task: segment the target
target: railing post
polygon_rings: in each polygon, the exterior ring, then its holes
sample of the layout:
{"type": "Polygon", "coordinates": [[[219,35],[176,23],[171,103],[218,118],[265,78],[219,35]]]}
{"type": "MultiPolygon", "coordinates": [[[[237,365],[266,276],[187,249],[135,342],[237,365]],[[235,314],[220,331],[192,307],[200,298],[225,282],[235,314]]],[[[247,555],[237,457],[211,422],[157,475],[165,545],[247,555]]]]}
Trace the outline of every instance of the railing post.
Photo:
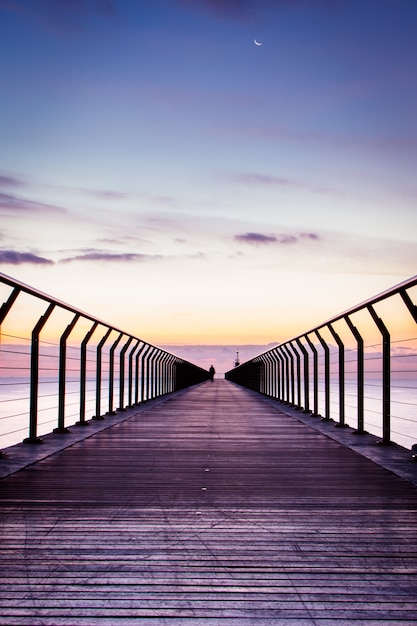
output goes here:
{"type": "Polygon", "coordinates": [[[153,379],[153,358],[157,349],[153,346],[149,353],[147,360],[147,367],[146,388],[146,392],[147,400],[153,399],[152,389],[153,379]]]}
{"type": "Polygon", "coordinates": [[[285,370],[286,362],[282,353],[282,348],[280,345],[277,349],[277,356],[279,360],[280,378],[280,389],[279,400],[285,403],[285,391],[286,387],[285,380],[285,370]]]}
{"type": "Polygon", "coordinates": [[[265,362],[262,355],[258,357],[254,360],[260,365],[260,379],[258,392],[259,392],[265,395],[267,370],[266,372],[265,362]]]}
{"type": "Polygon", "coordinates": [[[11,293],[7,301],[3,303],[0,309],[0,325],[1,325],[12,307],[18,296],[21,290],[17,287],[15,287],[11,293]]]}
{"type": "Polygon", "coordinates": [[[122,411],[125,410],[124,402],[125,378],[125,355],[128,348],[133,341],[133,337],[129,337],[128,341],[125,344],[121,350],[119,356],[119,406],[118,410],[122,411]]]}
{"type": "Polygon", "coordinates": [[[407,307],[415,322],[417,323],[417,307],[412,301],[408,293],[405,289],[403,289],[399,291],[401,297],[402,297],[403,301],[407,307]]]}
{"type": "Polygon", "coordinates": [[[279,395],[279,360],[276,354],[276,349],[273,349],[273,351],[271,351],[271,358],[273,362],[273,396],[276,400],[277,399],[279,395]]]}
{"type": "Polygon", "coordinates": [[[328,323],[327,326],[329,330],[336,342],[338,346],[338,372],[339,394],[339,422],[335,425],[341,427],[346,426],[345,421],[345,367],[344,344],[340,337],[331,324],[332,323],[328,323]]]}
{"type": "Polygon", "coordinates": [[[303,363],[304,387],[304,413],[310,413],[309,394],[309,357],[308,352],[301,342],[300,338],[296,338],[296,342],[301,351],[303,355],[304,362],[303,363]]]}
{"type": "Polygon", "coordinates": [[[287,345],[293,352],[296,358],[297,380],[297,402],[293,401],[297,409],[302,409],[301,398],[301,358],[299,353],[294,346],[290,340],[287,345]]]}
{"type": "Polygon", "coordinates": [[[268,374],[266,365],[262,355],[260,357],[256,359],[257,363],[259,363],[260,369],[260,378],[259,391],[264,394],[267,387],[267,376],[268,374]]]}
{"type": "Polygon", "coordinates": [[[267,363],[266,374],[267,386],[266,390],[266,394],[270,397],[272,396],[272,362],[269,353],[265,353],[265,358],[267,363]]]}
{"type": "Polygon", "coordinates": [[[159,349],[155,348],[149,359],[150,371],[150,382],[149,386],[150,394],[150,400],[154,399],[156,396],[156,381],[157,377],[156,364],[156,360],[159,353],[159,349]]]}
{"type": "Polygon", "coordinates": [[[141,398],[142,396],[142,382],[140,382],[140,378],[139,374],[142,374],[142,370],[139,364],[140,357],[145,349],[147,344],[143,342],[139,349],[136,355],[135,360],[135,405],[139,404],[141,400],[139,398],[139,388],[141,391],[141,398]]]}
{"type": "Polygon", "coordinates": [[[263,375],[260,383],[260,387],[259,391],[264,395],[267,395],[269,370],[269,362],[265,355],[261,355],[260,357],[256,359],[257,361],[258,362],[262,364],[262,369],[263,375]]]}
{"type": "Polygon", "coordinates": [[[165,355],[164,351],[161,351],[159,355],[158,362],[158,369],[157,380],[158,378],[157,387],[157,395],[158,397],[162,395],[163,372],[163,364],[165,356],[165,355]]]}
{"type": "Polygon", "coordinates": [[[31,363],[30,386],[30,398],[29,421],[29,434],[28,438],[24,439],[24,443],[41,443],[43,440],[37,437],[37,420],[38,398],[39,372],[39,335],[55,307],[55,303],[50,303],[46,311],[39,319],[32,331],[31,346],[31,363]]]}
{"type": "Polygon", "coordinates": [[[109,352],[109,377],[108,400],[108,408],[107,415],[114,415],[115,413],[113,408],[114,388],[114,357],[115,351],[124,334],[123,332],[120,332],[119,335],[112,345],[109,352]]]}
{"type": "Polygon", "coordinates": [[[177,357],[173,356],[170,358],[169,367],[169,391],[171,392],[175,390],[175,384],[176,386],[175,379],[175,368],[176,358],[177,357]]]}
{"type": "Polygon", "coordinates": [[[290,405],[290,370],[289,359],[288,354],[283,345],[280,345],[281,353],[286,367],[283,367],[283,371],[285,378],[284,389],[285,387],[285,396],[284,403],[290,405]]]}
{"type": "Polygon", "coordinates": [[[152,380],[151,384],[152,394],[152,399],[158,397],[158,392],[159,370],[159,359],[162,353],[162,352],[158,347],[152,356],[152,380]]]}
{"type": "Polygon", "coordinates": [[[293,353],[289,350],[287,342],[283,347],[284,352],[288,355],[289,360],[288,362],[287,369],[289,380],[288,392],[288,396],[291,389],[291,400],[289,396],[288,401],[290,406],[295,406],[295,379],[294,358],[293,353]]]}
{"type": "Polygon", "coordinates": [[[170,355],[166,353],[164,358],[163,371],[163,395],[167,394],[168,392],[168,370],[170,355]]]}
{"type": "Polygon", "coordinates": [[[174,391],[176,391],[178,382],[177,379],[177,365],[179,361],[180,360],[176,357],[175,357],[172,364],[172,386],[174,391]]]}
{"type": "Polygon", "coordinates": [[[365,432],[364,427],[364,342],[362,337],[358,330],[354,325],[348,315],[344,315],[344,319],[357,342],[357,427],[356,434],[362,434],[365,432]]]}
{"type": "Polygon", "coordinates": [[[169,372],[171,356],[169,353],[166,353],[164,365],[164,395],[168,393],[169,393],[169,372]]]}
{"type": "Polygon", "coordinates": [[[312,415],[317,417],[319,415],[318,410],[318,354],[317,350],[307,334],[304,336],[313,354],[313,389],[314,407],[312,415]]]}
{"type": "Polygon", "coordinates": [[[149,399],[149,362],[148,357],[152,352],[154,348],[149,344],[148,347],[142,356],[142,363],[141,372],[142,376],[141,395],[141,401],[144,402],[149,399]],[[144,399],[146,395],[146,400],[144,399]]]}
{"type": "Polygon", "coordinates": [[[161,360],[159,368],[160,377],[159,384],[159,395],[162,396],[164,395],[165,383],[165,363],[167,355],[165,351],[162,352],[161,360]]]}
{"type": "Polygon", "coordinates": [[[102,372],[102,350],[106,342],[112,331],[112,328],[108,328],[107,332],[105,334],[97,346],[96,357],[96,410],[95,415],[91,418],[94,420],[101,420],[104,418],[101,414],[101,394],[102,372]]]}
{"type": "Polygon", "coordinates": [[[69,429],[65,427],[65,401],[66,379],[66,343],[69,336],[81,315],[77,313],[61,336],[60,341],[59,366],[59,377],[58,410],[58,426],[52,432],[63,434],[68,433],[69,429]]]}
{"type": "Polygon", "coordinates": [[[164,353],[164,355],[162,365],[162,387],[161,392],[164,396],[167,392],[167,373],[168,361],[169,357],[168,353],[164,353]]]}
{"type": "Polygon", "coordinates": [[[281,362],[278,353],[278,348],[276,347],[273,351],[275,363],[275,377],[276,375],[275,384],[275,398],[279,400],[280,400],[281,390],[281,362]]]}
{"type": "Polygon", "coordinates": [[[92,326],[85,336],[81,344],[80,355],[80,408],[79,412],[81,417],[77,423],[79,425],[86,425],[85,414],[86,386],[86,374],[87,366],[86,368],[87,356],[87,345],[98,326],[97,320],[92,326]]]}
{"type": "Polygon", "coordinates": [[[321,344],[324,350],[325,368],[324,383],[325,381],[325,415],[323,419],[326,421],[330,421],[330,351],[328,345],[320,334],[318,329],[316,329],[315,333],[321,344]]]}
{"type": "Polygon", "coordinates": [[[268,395],[274,398],[275,396],[275,383],[276,385],[275,376],[275,361],[272,352],[268,352],[266,355],[269,363],[269,376],[268,374],[269,382],[268,395]]]}
{"type": "Polygon", "coordinates": [[[383,349],[382,360],[383,369],[382,374],[382,402],[383,406],[382,425],[383,437],[381,443],[388,446],[391,442],[390,411],[391,370],[390,361],[390,334],[382,319],[377,314],[372,305],[368,305],[368,310],[371,316],[382,336],[382,345],[383,349]]]}
{"type": "Polygon", "coordinates": [[[160,350],[159,349],[155,359],[155,365],[154,363],[155,372],[154,377],[155,375],[154,384],[154,397],[158,397],[160,394],[160,390],[161,364],[161,360],[163,355],[163,351],[160,350]]]}
{"type": "Polygon", "coordinates": [[[169,370],[171,357],[168,352],[165,356],[164,367],[164,380],[163,391],[164,395],[168,393],[169,393],[169,370]]]}
{"type": "Polygon", "coordinates": [[[133,356],[138,347],[141,341],[138,339],[131,350],[129,354],[129,358],[128,381],[128,406],[131,407],[133,406],[133,356]]]}

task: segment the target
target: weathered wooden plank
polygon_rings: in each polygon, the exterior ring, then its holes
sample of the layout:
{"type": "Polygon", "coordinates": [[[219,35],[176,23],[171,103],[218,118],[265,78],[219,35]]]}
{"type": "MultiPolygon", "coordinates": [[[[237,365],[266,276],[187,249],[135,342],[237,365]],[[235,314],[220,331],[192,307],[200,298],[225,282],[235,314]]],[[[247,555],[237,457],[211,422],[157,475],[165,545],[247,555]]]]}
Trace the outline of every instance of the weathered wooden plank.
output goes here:
{"type": "Polygon", "coordinates": [[[187,390],[166,401],[3,480],[1,487],[2,585],[0,591],[0,624],[74,624],[109,623],[196,624],[298,624],[416,624],[417,594],[417,489],[409,484],[227,381],[217,381],[187,390]]]}

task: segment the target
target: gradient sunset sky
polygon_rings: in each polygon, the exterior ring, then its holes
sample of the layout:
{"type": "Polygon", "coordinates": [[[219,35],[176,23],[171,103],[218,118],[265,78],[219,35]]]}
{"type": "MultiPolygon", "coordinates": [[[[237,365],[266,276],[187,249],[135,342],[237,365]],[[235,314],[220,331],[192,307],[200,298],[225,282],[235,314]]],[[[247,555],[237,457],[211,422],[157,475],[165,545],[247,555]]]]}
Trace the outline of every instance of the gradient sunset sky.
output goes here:
{"type": "Polygon", "coordinates": [[[0,270],[155,344],[259,344],[284,340],[417,273],[417,1],[409,0],[0,0],[1,99],[0,104],[0,270]]]}

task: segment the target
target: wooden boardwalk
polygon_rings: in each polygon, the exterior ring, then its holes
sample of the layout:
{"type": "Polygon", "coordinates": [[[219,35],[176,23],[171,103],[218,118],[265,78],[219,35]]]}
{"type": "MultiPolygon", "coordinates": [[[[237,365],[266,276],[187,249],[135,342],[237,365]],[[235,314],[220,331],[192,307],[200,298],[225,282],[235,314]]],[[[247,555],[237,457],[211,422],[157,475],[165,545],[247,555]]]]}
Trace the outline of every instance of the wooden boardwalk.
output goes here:
{"type": "Polygon", "coordinates": [[[291,626],[417,624],[417,488],[244,390],[226,381],[213,381],[184,391],[151,408],[4,479],[1,484],[1,572],[0,625],[34,625],[153,624],[221,625],[262,624],[291,626]]]}

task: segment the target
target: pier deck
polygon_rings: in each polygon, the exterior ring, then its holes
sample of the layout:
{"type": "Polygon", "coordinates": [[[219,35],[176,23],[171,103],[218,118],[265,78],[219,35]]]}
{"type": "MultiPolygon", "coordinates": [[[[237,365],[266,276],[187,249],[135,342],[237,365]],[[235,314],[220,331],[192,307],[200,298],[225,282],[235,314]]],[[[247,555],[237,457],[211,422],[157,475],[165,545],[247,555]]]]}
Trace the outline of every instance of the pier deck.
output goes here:
{"type": "Polygon", "coordinates": [[[215,380],[185,390],[151,408],[11,475],[1,481],[1,573],[0,624],[38,625],[147,624],[227,625],[260,624],[300,626],[417,624],[417,488],[246,390],[227,381],[215,380]]]}

